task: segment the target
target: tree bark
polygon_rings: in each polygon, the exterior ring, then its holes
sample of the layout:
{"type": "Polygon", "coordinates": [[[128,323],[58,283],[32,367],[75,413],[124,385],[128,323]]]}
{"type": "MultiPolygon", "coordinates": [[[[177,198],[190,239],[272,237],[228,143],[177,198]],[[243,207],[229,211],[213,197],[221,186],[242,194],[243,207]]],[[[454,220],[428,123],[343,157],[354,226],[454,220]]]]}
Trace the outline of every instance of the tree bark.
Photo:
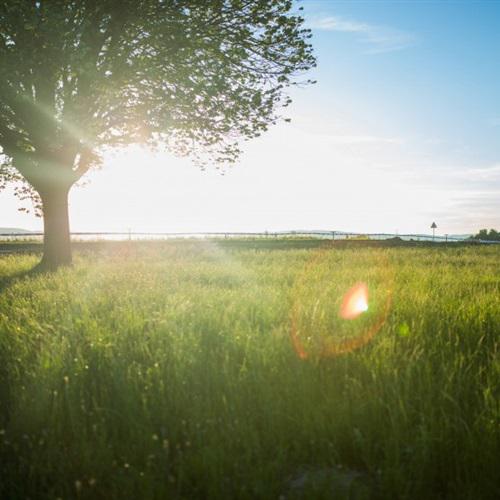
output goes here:
{"type": "Polygon", "coordinates": [[[61,266],[70,264],[72,260],[70,237],[68,206],[68,200],[69,188],[65,186],[57,185],[49,189],[45,190],[39,192],[42,201],[44,225],[44,244],[43,257],[40,265],[43,269],[54,270],[61,266]]]}

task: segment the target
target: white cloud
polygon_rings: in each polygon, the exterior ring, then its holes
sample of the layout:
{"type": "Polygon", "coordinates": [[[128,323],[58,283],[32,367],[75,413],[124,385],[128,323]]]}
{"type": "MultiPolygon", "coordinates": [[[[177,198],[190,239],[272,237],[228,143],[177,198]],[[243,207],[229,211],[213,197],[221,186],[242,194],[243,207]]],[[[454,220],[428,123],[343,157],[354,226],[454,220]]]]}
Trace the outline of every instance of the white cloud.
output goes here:
{"type": "Polygon", "coordinates": [[[496,181],[500,181],[500,164],[494,166],[475,168],[469,168],[461,172],[463,176],[473,180],[496,181]]]}
{"type": "Polygon", "coordinates": [[[372,30],[372,26],[368,24],[354,21],[347,20],[334,16],[327,16],[329,17],[324,17],[312,22],[312,28],[332,31],[366,33],[372,30]]]}
{"type": "Polygon", "coordinates": [[[500,228],[500,191],[498,190],[486,191],[464,192],[456,196],[453,200],[453,209],[443,215],[443,220],[447,220],[450,226],[463,227],[468,227],[473,233],[482,228],[500,228]]]}
{"type": "Polygon", "coordinates": [[[314,19],[309,23],[311,28],[320,30],[341,32],[346,33],[354,33],[360,35],[360,41],[368,45],[366,53],[375,54],[402,50],[414,46],[417,42],[417,37],[411,33],[389,27],[370,24],[346,19],[336,16],[328,16],[320,18],[314,19]]]}
{"type": "Polygon", "coordinates": [[[383,137],[370,135],[334,135],[329,137],[330,141],[337,144],[402,144],[402,140],[398,138],[387,137],[383,137]]]}
{"type": "Polygon", "coordinates": [[[432,161],[427,164],[404,169],[402,175],[407,177],[407,184],[408,188],[421,190],[426,193],[433,190],[439,195],[434,204],[430,203],[426,195],[422,198],[428,208],[429,214],[436,219],[438,226],[448,233],[456,232],[461,233],[475,232],[484,227],[500,228],[500,163],[487,166],[444,165],[432,161]]]}

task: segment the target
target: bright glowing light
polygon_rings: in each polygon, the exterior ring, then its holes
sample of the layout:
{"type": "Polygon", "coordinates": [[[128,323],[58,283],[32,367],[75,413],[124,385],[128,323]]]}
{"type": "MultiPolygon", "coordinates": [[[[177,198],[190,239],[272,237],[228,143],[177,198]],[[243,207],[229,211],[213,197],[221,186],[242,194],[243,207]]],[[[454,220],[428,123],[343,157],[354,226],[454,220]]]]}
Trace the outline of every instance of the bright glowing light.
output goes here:
{"type": "Polygon", "coordinates": [[[344,296],[340,309],[339,314],[343,319],[354,319],[356,318],[368,310],[368,286],[364,283],[358,283],[350,289],[348,291],[344,296]]]}
{"type": "Polygon", "coordinates": [[[291,314],[290,338],[297,355],[302,359],[332,358],[355,351],[368,344],[384,325],[392,304],[392,291],[394,283],[394,274],[385,252],[374,249],[367,262],[366,255],[352,255],[352,269],[359,269],[360,265],[368,269],[381,282],[370,289],[370,301],[367,283],[361,281],[357,282],[342,294],[338,287],[345,278],[343,268],[327,258],[337,259],[340,253],[335,250],[337,244],[331,240],[314,252],[296,281],[293,290],[294,299],[291,314]],[[353,320],[369,310],[371,314],[367,314],[359,321],[355,322],[342,320],[353,320]],[[332,312],[336,312],[336,318],[321,309],[327,308],[332,312]],[[325,280],[331,283],[333,289],[325,289],[325,280]],[[337,310],[332,311],[332,302],[339,306],[337,310]],[[314,284],[320,294],[314,294],[314,284]]]}

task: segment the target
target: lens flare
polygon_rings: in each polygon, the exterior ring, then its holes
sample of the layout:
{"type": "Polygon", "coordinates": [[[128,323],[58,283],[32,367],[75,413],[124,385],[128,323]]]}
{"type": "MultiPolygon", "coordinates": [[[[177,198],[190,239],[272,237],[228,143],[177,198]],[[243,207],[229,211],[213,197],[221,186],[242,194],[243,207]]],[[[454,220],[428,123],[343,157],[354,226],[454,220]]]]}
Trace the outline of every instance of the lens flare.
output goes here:
{"type": "Polygon", "coordinates": [[[333,242],[319,248],[306,263],[302,271],[296,278],[292,292],[293,301],[290,313],[290,338],[296,354],[302,359],[332,358],[355,351],[368,344],[383,327],[390,311],[394,284],[394,271],[389,258],[389,253],[383,248],[364,248],[358,252],[346,253],[337,250],[333,242]]]}
{"type": "Polygon", "coordinates": [[[364,283],[358,283],[348,290],[348,291],[344,296],[339,312],[339,316],[344,319],[351,320],[356,318],[368,310],[368,286],[364,283]]]}

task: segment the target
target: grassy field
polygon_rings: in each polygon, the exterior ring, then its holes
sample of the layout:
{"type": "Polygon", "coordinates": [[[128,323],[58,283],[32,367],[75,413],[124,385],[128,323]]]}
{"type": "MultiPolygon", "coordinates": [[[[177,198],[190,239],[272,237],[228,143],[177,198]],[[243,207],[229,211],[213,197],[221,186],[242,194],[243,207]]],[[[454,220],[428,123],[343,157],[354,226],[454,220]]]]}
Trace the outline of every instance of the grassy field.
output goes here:
{"type": "Polygon", "coordinates": [[[109,499],[224,498],[500,499],[500,358],[500,247],[437,246],[390,248],[353,245],[315,249],[316,242],[179,242],[110,244],[77,250],[74,267],[49,275],[27,273],[39,259],[35,254],[0,256],[0,499],[109,499]],[[344,292],[363,281],[370,292],[367,312],[352,320],[339,319],[338,311],[344,292]]]}

